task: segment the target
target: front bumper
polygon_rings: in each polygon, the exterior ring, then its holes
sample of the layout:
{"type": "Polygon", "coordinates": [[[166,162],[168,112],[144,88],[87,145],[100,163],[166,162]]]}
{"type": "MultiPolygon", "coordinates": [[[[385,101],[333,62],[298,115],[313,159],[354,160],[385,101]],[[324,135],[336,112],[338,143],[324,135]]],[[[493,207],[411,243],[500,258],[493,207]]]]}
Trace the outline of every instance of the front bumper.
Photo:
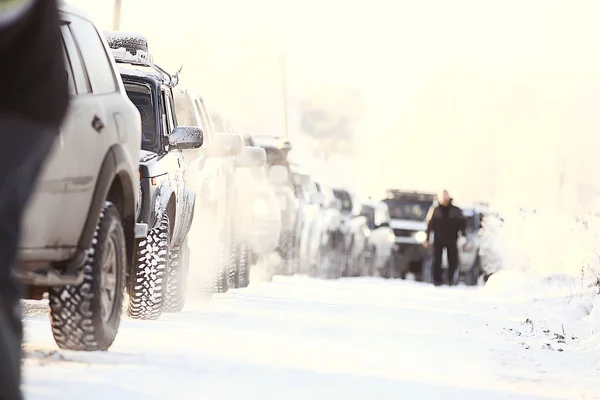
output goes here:
{"type": "Polygon", "coordinates": [[[396,243],[393,249],[394,263],[399,270],[408,270],[413,268],[417,268],[414,264],[420,264],[427,258],[427,251],[421,243],[396,243]]]}

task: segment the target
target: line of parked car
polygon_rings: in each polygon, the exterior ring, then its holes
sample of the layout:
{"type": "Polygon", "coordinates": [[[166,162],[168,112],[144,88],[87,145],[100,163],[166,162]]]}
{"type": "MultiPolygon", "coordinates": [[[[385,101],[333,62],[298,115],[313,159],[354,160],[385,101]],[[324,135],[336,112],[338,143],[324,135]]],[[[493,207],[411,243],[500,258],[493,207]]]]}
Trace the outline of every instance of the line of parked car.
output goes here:
{"type": "Polygon", "coordinates": [[[271,154],[219,113],[209,109],[202,96],[180,86],[179,72],[171,74],[154,62],[145,36],[120,32],[100,32],[87,16],[71,6],[61,2],[60,16],[70,96],[70,110],[43,170],[24,220],[19,264],[13,272],[23,286],[25,299],[49,299],[52,332],[59,347],[76,350],[107,350],[115,339],[123,312],[133,319],[154,320],[166,312],[180,312],[184,307],[187,293],[192,290],[205,296],[249,285],[249,268],[260,257],[281,248],[289,261],[295,258],[289,232],[280,232],[295,221],[288,221],[289,213],[282,213],[280,203],[287,194],[278,180],[291,179],[276,168],[268,173],[266,166],[271,154]],[[190,262],[197,252],[201,259],[190,262]]]}
{"type": "MultiPolygon", "coordinates": [[[[288,138],[265,135],[247,135],[221,114],[210,109],[202,96],[179,85],[181,69],[172,75],[153,61],[145,36],[120,32],[100,32],[83,13],[61,2],[60,18],[71,103],[69,112],[40,177],[37,188],[24,219],[20,259],[13,273],[24,286],[24,298],[40,300],[48,296],[53,337],[60,348],[85,351],[109,349],[116,337],[123,311],[133,319],[154,320],[166,312],[181,312],[190,291],[206,296],[249,285],[251,265],[263,266],[269,276],[301,273],[327,278],[376,275],[391,278],[405,278],[409,271],[427,280],[423,250],[425,214],[435,200],[433,195],[390,191],[388,198],[378,202],[360,200],[349,190],[333,188],[312,178],[302,167],[288,161],[292,146],[288,138]],[[275,266],[260,261],[275,251],[283,261],[275,266]]],[[[471,256],[460,254],[467,266],[460,269],[469,284],[479,272],[475,247],[471,256]]],[[[475,211],[470,226],[474,236],[480,222],[475,211]]]]}

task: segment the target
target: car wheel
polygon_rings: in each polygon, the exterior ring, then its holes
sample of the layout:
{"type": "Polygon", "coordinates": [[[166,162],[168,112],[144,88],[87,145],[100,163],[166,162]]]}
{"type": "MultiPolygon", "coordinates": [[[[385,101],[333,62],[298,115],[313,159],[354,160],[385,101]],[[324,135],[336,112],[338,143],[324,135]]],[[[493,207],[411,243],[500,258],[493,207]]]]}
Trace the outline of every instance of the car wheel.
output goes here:
{"type": "Polygon", "coordinates": [[[420,277],[422,282],[429,283],[433,284],[433,257],[432,255],[428,255],[423,262],[420,277]]]}
{"type": "Polygon", "coordinates": [[[158,226],[150,230],[146,238],[139,240],[136,258],[129,284],[129,301],[127,313],[132,319],[155,320],[161,316],[163,301],[163,287],[165,275],[169,261],[170,231],[169,215],[164,214],[158,226]]]}
{"type": "Polygon", "coordinates": [[[236,273],[236,287],[241,288],[246,288],[249,284],[249,271],[250,267],[248,246],[244,244],[240,244],[237,249],[236,266],[237,275],[236,273]]]}
{"type": "Polygon", "coordinates": [[[478,283],[478,281],[481,269],[480,262],[480,258],[481,257],[477,256],[474,262],[472,267],[465,273],[465,283],[470,286],[476,286],[478,283]]]}
{"type": "Polygon", "coordinates": [[[225,237],[225,234],[219,241],[218,247],[218,251],[216,283],[216,293],[225,293],[229,290],[230,274],[230,260],[231,252],[225,237]]]}
{"type": "Polygon", "coordinates": [[[183,308],[185,304],[186,298],[190,251],[187,239],[187,237],[183,244],[177,248],[171,251],[170,255],[163,301],[163,312],[180,312],[183,308]]]}
{"type": "Polygon", "coordinates": [[[83,270],[84,278],[82,284],[57,287],[51,287],[49,291],[50,313],[53,336],[58,346],[63,349],[90,351],[107,350],[112,344],[119,328],[123,304],[127,260],[125,238],[119,213],[112,203],[106,202],[99,219],[94,235],[92,246],[88,251],[83,270]]]}

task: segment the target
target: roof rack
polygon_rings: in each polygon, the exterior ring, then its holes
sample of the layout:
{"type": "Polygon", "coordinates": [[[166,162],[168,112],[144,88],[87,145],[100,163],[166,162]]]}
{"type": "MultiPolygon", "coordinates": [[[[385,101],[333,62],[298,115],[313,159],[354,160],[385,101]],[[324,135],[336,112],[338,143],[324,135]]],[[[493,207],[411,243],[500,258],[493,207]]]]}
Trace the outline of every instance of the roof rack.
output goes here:
{"type": "Polygon", "coordinates": [[[152,68],[163,76],[163,83],[175,87],[179,82],[179,75],[183,67],[183,64],[176,73],[172,75],[153,61],[153,56],[149,51],[147,38],[141,34],[116,31],[103,31],[104,35],[111,50],[116,63],[147,67],[152,68]]]}
{"type": "Polygon", "coordinates": [[[413,199],[431,201],[435,200],[437,197],[436,193],[428,192],[413,191],[394,189],[387,189],[387,199],[402,198],[409,198],[413,199]]]}

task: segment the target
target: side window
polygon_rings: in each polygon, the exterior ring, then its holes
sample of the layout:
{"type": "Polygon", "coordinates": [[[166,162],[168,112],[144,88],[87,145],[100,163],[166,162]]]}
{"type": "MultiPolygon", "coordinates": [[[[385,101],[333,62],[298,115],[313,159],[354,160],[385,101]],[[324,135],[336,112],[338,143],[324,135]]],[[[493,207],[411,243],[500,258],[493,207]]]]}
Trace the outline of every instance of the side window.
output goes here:
{"type": "Polygon", "coordinates": [[[73,93],[82,94],[90,93],[91,92],[89,79],[86,71],[82,63],[82,58],[74,40],[69,24],[61,24],[60,28],[62,35],[66,53],[68,59],[67,68],[71,68],[71,81],[73,85],[73,93]]]}
{"type": "Polygon", "coordinates": [[[199,98],[198,101],[199,101],[200,109],[204,119],[206,120],[207,128],[211,133],[215,132],[215,128],[213,120],[212,120],[210,111],[208,107],[202,98],[199,98]]]}
{"type": "Polygon", "coordinates": [[[201,103],[199,99],[195,99],[194,101],[195,107],[198,113],[200,128],[204,130],[205,131],[209,129],[208,126],[208,122],[204,111],[201,103]]]}
{"type": "Polygon", "coordinates": [[[63,55],[65,62],[65,72],[67,76],[68,85],[68,89],[69,95],[73,96],[76,95],[76,91],[74,82],[73,77],[73,71],[69,56],[67,52],[66,45],[63,38],[62,42],[63,44],[63,55]]]}
{"type": "Polygon", "coordinates": [[[165,96],[164,92],[161,92],[161,94],[159,98],[159,103],[160,101],[159,107],[161,114],[161,121],[162,135],[167,137],[170,132],[167,120],[167,111],[164,98],[165,98],[165,96]]]}
{"type": "Polygon", "coordinates": [[[77,45],[83,57],[83,62],[88,71],[92,90],[95,94],[102,94],[115,92],[117,88],[115,72],[98,32],[92,23],[80,18],[74,17],[72,23],[72,27],[77,45]]]}
{"type": "Polygon", "coordinates": [[[163,92],[164,94],[166,109],[167,122],[168,128],[167,135],[173,132],[173,131],[177,125],[177,123],[174,111],[173,105],[173,101],[171,97],[167,92],[163,92]]]}

